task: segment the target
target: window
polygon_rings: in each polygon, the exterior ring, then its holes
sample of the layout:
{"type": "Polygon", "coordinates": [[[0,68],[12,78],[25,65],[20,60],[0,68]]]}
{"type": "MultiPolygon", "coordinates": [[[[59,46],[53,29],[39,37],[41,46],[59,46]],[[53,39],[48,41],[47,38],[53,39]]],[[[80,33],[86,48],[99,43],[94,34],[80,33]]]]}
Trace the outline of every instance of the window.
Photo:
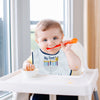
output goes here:
{"type": "Polygon", "coordinates": [[[11,58],[10,51],[11,53],[10,48],[10,22],[9,18],[10,20],[9,15],[9,2],[6,0],[0,0],[0,65],[1,63],[0,67],[1,71],[0,69],[0,76],[1,76],[5,75],[11,72],[11,58]]]}
{"type": "Polygon", "coordinates": [[[71,28],[72,22],[72,17],[70,17],[72,13],[71,14],[72,10],[71,8],[72,6],[72,0],[37,0],[33,1],[35,0],[30,0],[30,25],[31,41],[31,49],[33,50],[37,48],[38,47],[34,39],[34,33],[35,27],[38,22],[43,19],[51,19],[59,21],[65,34],[66,38],[67,36],[68,38],[72,36],[71,34],[70,36],[70,32],[72,35],[72,26],[71,28]]]}
{"type": "MultiPolygon", "coordinates": [[[[10,9],[9,6],[10,8],[9,3],[11,1],[7,0],[0,0],[0,77],[9,73],[12,71],[11,68],[11,56],[10,51],[11,53],[10,49],[11,45],[10,44],[10,16],[9,18],[10,13],[10,9]]],[[[8,92],[4,92],[0,91],[0,97],[1,97],[8,94],[8,92]]]]}

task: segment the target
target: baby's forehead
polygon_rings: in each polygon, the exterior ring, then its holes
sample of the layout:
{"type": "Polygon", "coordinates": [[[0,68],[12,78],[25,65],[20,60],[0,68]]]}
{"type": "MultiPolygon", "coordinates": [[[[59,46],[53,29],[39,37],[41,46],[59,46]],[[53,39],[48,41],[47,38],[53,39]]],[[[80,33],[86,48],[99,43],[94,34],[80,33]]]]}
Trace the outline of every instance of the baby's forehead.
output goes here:
{"type": "Polygon", "coordinates": [[[62,33],[59,28],[51,28],[44,31],[42,30],[41,29],[36,32],[38,34],[43,33],[41,34],[46,33],[53,33],[54,34],[59,33],[57,34],[62,33]]]}
{"type": "Polygon", "coordinates": [[[41,37],[43,37],[46,36],[44,37],[49,36],[53,36],[62,35],[63,33],[57,28],[52,28],[45,31],[39,30],[35,33],[36,38],[41,37]]]}
{"type": "Polygon", "coordinates": [[[50,36],[53,35],[51,36],[56,35],[63,34],[58,30],[49,30],[45,31],[38,31],[37,34],[40,35],[48,35],[50,36]]]}

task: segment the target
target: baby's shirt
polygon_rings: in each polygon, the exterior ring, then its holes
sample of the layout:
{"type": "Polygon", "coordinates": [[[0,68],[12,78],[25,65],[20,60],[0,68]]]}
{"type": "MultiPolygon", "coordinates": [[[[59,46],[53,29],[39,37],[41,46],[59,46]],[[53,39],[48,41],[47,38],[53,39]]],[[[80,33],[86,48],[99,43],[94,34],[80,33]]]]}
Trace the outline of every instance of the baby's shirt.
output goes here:
{"type": "MultiPolygon", "coordinates": [[[[33,52],[34,58],[34,63],[35,67],[39,69],[39,73],[43,74],[47,74],[60,75],[70,75],[71,70],[70,69],[68,66],[67,58],[65,54],[62,50],[59,51],[55,54],[49,54],[44,52],[40,49],[38,49],[33,52]]],[[[32,62],[32,57],[31,55],[28,59],[28,61],[32,62]]]]}

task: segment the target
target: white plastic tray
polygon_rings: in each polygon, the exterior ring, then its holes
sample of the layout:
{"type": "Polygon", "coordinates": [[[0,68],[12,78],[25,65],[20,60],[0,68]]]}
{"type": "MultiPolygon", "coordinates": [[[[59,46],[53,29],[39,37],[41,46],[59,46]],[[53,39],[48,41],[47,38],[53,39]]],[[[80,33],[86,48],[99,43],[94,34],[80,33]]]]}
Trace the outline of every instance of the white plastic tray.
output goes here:
{"type": "Polygon", "coordinates": [[[49,75],[37,75],[36,77],[32,78],[25,78],[22,73],[21,70],[17,71],[18,72],[12,73],[10,74],[0,78],[0,91],[12,91],[17,92],[34,93],[48,94],[59,95],[74,95],[83,96],[87,96],[91,95],[96,85],[96,84],[98,77],[98,70],[96,69],[90,69],[86,71],[86,72],[79,76],[65,76],[49,75]]]}

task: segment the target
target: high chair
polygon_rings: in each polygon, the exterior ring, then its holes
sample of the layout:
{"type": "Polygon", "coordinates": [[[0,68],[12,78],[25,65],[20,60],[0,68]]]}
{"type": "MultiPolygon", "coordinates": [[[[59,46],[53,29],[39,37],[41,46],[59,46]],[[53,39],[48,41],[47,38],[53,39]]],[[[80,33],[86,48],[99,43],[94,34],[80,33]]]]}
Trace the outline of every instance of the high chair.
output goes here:
{"type": "MultiPolygon", "coordinates": [[[[73,71],[72,73],[72,77],[74,75],[75,76],[84,74],[89,68],[88,67],[87,63],[87,59],[85,51],[81,44],[78,42],[77,44],[73,44],[72,49],[77,55],[78,56],[80,57],[81,61],[81,67],[79,71],[73,71]]],[[[91,100],[92,98],[91,99],[92,95],[88,96],[78,96],[78,100],[91,100]]],[[[93,93],[94,93],[94,100],[99,100],[97,92],[96,85],[93,93]]],[[[50,100],[56,100],[56,95],[52,95],[54,94],[50,95],[50,100]]],[[[24,96],[23,92],[22,94],[17,94],[17,97],[20,95],[24,96]]],[[[28,94],[26,94],[26,97],[28,97],[28,94]]],[[[16,99],[18,100],[18,98],[16,99]]],[[[97,77],[98,77],[98,76],[97,75],[97,77]]]]}
{"type": "Polygon", "coordinates": [[[96,83],[98,79],[98,70],[96,69],[89,69],[87,65],[86,53],[85,53],[84,49],[80,43],[78,42],[77,44],[73,44],[72,49],[80,58],[81,60],[81,68],[77,71],[72,71],[72,76],[66,76],[48,75],[40,76],[30,79],[23,79],[22,76],[21,70],[18,71],[5,76],[1,78],[0,79],[0,91],[10,91],[18,93],[16,95],[15,93],[15,98],[12,99],[15,100],[29,100],[28,97],[29,97],[29,93],[35,93],[46,94],[50,94],[50,100],[56,100],[56,95],[75,95],[79,97],[78,100],[91,100],[92,93],[94,93],[94,98],[95,100],[99,100],[97,93],[96,84],[96,83]]]}

